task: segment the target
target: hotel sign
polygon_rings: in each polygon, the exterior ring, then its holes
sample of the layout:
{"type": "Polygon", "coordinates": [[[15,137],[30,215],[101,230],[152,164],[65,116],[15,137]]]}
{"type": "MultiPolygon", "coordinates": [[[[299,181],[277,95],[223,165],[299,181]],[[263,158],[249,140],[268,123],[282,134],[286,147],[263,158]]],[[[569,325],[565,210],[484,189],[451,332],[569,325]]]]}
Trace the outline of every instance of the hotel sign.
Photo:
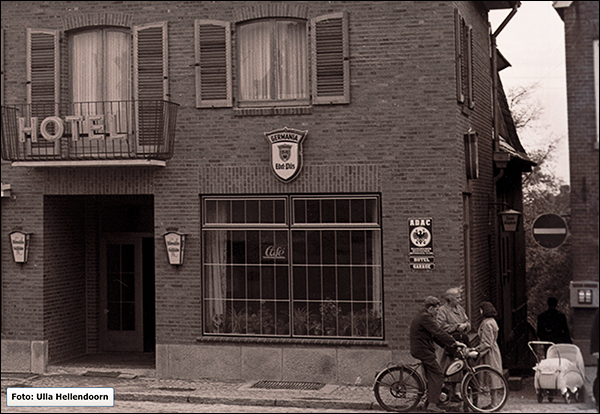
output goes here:
{"type": "Polygon", "coordinates": [[[302,165],[302,141],[309,132],[285,128],[263,133],[271,146],[271,164],[272,170],[279,179],[285,182],[293,180],[300,172],[302,165]]]}
{"type": "Polygon", "coordinates": [[[26,118],[18,117],[18,130],[19,142],[25,142],[28,134],[32,142],[37,142],[40,134],[45,139],[49,141],[56,141],[63,137],[65,130],[66,123],[70,124],[72,133],[71,139],[74,142],[78,141],[81,134],[85,135],[91,139],[103,139],[108,132],[107,138],[118,139],[128,138],[126,134],[117,133],[117,121],[116,114],[107,114],[105,119],[105,115],[66,116],[64,120],[57,116],[53,116],[43,119],[38,127],[38,117],[33,117],[29,118],[29,126],[26,126],[26,118]]]}

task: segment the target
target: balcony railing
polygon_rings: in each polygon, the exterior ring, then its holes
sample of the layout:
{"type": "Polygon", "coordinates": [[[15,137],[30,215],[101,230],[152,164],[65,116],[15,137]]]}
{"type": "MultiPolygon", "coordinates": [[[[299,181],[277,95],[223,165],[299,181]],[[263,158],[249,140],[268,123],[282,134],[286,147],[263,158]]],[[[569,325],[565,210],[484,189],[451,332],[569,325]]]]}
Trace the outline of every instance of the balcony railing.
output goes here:
{"type": "Polygon", "coordinates": [[[156,101],[114,101],[71,103],[55,103],[51,102],[2,106],[2,159],[10,161],[71,161],[94,160],[163,160],[172,159],[178,104],[157,99],[156,101]]]}

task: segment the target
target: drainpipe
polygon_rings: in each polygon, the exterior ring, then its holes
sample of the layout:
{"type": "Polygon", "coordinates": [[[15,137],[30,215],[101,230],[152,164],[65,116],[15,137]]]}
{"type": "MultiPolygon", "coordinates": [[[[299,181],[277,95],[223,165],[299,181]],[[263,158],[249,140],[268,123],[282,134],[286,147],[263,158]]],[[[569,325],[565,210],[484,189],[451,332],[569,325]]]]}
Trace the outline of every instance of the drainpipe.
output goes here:
{"type": "MultiPolygon", "coordinates": [[[[493,111],[492,115],[493,119],[493,153],[500,151],[499,138],[499,127],[500,117],[498,105],[498,86],[497,43],[496,38],[516,13],[518,8],[522,4],[518,0],[509,14],[491,36],[492,68],[492,83],[493,87],[492,96],[493,102],[492,106],[493,111]]],[[[501,241],[500,234],[499,220],[496,208],[498,203],[497,196],[497,184],[504,174],[505,169],[508,165],[502,165],[499,172],[493,179],[493,201],[492,205],[494,217],[494,232],[497,244],[496,273],[496,289],[498,289],[496,293],[496,302],[500,301],[502,305],[502,309],[504,309],[504,295],[502,287],[503,276],[501,273],[501,268],[500,245],[501,241]]],[[[506,344],[508,337],[513,324],[512,317],[512,309],[510,309],[511,320],[508,326],[504,323],[505,319],[503,316],[503,329],[502,341],[506,344]],[[510,330],[506,331],[509,325],[510,330]]],[[[496,162],[493,160],[494,166],[496,162]]]]}
{"type": "Polygon", "coordinates": [[[498,94],[497,87],[498,89],[497,56],[497,44],[496,39],[499,34],[509,22],[516,13],[522,2],[517,1],[510,13],[491,36],[492,50],[492,69],[493,91],[493,131],[494,151],[499,151],[499,142],[498,125],[499,121],[498,116],[498,104],[497,102],[498,94]]]}

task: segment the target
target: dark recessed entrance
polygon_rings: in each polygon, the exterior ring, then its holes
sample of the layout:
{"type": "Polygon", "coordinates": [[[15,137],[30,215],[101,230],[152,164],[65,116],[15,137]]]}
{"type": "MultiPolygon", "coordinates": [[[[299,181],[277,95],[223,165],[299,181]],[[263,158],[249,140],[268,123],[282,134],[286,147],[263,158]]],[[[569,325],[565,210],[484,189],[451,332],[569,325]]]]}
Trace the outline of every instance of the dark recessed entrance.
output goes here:
{"type": "Polygon", "coordinates": [[[100,351],[105,352],[153,352],[155,344],[154,279],[154,236],[153,201],[151,196],[110,196],[99,197],[100,283],[100,351]]]}

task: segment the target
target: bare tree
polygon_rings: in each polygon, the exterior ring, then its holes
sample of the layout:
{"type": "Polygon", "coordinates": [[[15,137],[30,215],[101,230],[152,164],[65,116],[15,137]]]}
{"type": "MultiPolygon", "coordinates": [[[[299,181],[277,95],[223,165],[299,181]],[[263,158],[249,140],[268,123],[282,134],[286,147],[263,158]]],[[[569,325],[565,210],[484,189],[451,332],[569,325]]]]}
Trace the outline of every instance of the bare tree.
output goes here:
{"type": "Polygon", "coordinates": [[[526,87],[520,86],[509,89],[507,94],[508,104],[513,116],[513,121],[517,130],[521,130],[531,126],[532,123],[539,120],[543,112],[542,108],[538,102],[532,103],[532,96],[539,84],[533,84],[526,87]]]}
{"type": "Polygon", "coordinates": [[[541,137],[541,143],[528,152],[530,159],[536,163],[531,172],[523,177],[523,214],[526,237],[526,262],[528,305],[528,321],[533,327],[537,322],[537,315],[545,310],[547,296],[554,296],[558,298],[563,312],[568,314],[569,282],[572,278],[571,247],[568,242],[555,249],[548,249],[540,246],[536,243],[532,233],[532,227],[535,220],[541,214],[553,213],[568,218],[570,213],[568,188],[551,168],[559,142],[562,138],[547,132],[538,122],[544,109],[532,98],[537,84],[526,87],[511,88],[507,94],[508,103],[518,132],[528,130],[541,137]]]}

